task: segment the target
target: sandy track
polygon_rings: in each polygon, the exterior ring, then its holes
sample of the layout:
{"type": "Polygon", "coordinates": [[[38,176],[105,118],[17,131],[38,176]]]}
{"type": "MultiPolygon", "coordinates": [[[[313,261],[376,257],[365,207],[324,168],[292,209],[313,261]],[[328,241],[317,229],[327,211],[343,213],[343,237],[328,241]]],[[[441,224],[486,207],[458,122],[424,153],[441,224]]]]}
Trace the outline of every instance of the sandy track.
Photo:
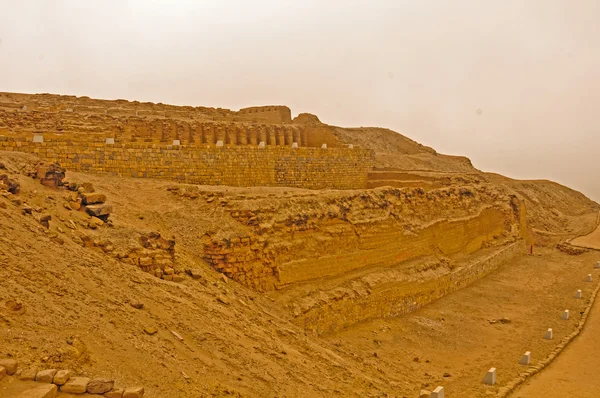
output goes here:
{"type": "MultiPolygon", "coordinates": [[[[591,234],[573,239],[571,242],[571,244],[578,246],[590,248],[600,250],[600,224],[591,234]]],[[[600,255],[599,258],[600,261],[600,255]]]]}
{"type": "Polygon", "coordinates": [[[580,336],[545,370],[525,384],[522,388],[512,395],[513,398],[532,398],[536,397],[555,398],[573,397],[584,398],[598,397],[598,391],[600,391],[600,379],[597,375],[597,370],[600,366],[600,344],[598,344],[596,336],[600,333],[600,305],[596,304],[591,310],[588,322],[580,336]]]}

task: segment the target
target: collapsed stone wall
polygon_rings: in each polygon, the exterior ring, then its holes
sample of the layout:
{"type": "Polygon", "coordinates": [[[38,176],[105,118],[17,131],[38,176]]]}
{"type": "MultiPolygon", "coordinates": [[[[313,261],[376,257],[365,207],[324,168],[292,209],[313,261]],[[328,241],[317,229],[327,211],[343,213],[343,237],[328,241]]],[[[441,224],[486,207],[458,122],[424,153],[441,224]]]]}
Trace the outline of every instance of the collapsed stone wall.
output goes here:
{"type": "Polygon", "coordinates": [[[368,171],[372,168],[373,156],[371,151],[356,149],[269,147],[264,148],[248,147],[172,146],[135,143],[125,144],[107,144],[103,142],[85,141],[46,140],[40,143],[33,142],[29,139],[0,136],[0,150],[31,153],[43,159],[59,163],[68,170],[114,173],[121,176],[171,179],[180,182],[209,185],[250,186],[282,186],[315,189],[332,188],[339,189],[362,188],[366,187],[368,171]]]}
{"type": "Polygon", "coordinates": [[[444,256],[460,253],[470,254],[501,238],[526,236],[527,231],[522,203],[482,185],[473,187],[453,187],[426,192],[420,189],[398,189],[388,188],[371,191],[356,191],[338,196],[296,198],[267,203],[246,199],[238,204],[229,202],[227,208],[231,216],[247,229],[247,236],[216,237],[206,236],[204,244],[205,260],[213,267],[233,279],[258,290],[284,289],[288,286],[322,278],[329,278],[375,266],[388,267],[422,256],[434,254],[444,256]]]}

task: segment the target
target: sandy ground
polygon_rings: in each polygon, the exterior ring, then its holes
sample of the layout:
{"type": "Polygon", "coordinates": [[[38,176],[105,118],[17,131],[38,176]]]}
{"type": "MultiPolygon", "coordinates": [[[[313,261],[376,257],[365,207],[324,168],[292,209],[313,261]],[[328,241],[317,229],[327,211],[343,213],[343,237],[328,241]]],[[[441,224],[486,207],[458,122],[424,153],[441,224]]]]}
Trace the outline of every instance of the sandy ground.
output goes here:
{"type": "MultiPolygon", "coordinates": [[[[576,238],[571,241],[571,244],[578,246],[590,248],[600,250],[600,226],[589,235],[576,238]]],[[[599,258],[600,261],[600,255],[599,258]]],[[[600,214],[599,217],[600,219],[600,214]]]]}
{"type": "MultiPolygon", "coordinates": [[[[532,351],[532,364],[546,357],[564,336],[573,331],[596,284],[584,282],[585,275],[591,272],[596,254],[591,252],[580,256],[571,256],[551,249],[536,249],[537,255],[518,258],[487,277],[412,314],[394,319],[373,321],[359,325],[329,338],[343,350],[351,350],[364,359],[365,365],[378,369],[403,396],[411,397],[422,388],[432,389],[439,385],[444,386],[448,396],[461,397],[483,397],[490,393],[495,393],[499,387],[516,377],[524,368],[517,363],[525,351],[532,351]],[[498,368],[498,387],[487,387],[480,382],[489,367],[498,368]],[[546,328],[554,328],[554,340],[548,341],[542,338],[546,328]],[[570,309],[571,319],[563,322],[559,317],[564,309],[570,309]],[[583,290],[584,300],[576,300],[572,296],[578,288],[583,290]],[[510,323],[489,323],[490,319],[509,318],[510,323]]],[[[595,281],[600,277],[600,270],[595,271],[595,281]]]]}
{"type": "MultiPolygon", "coordinates": [[[[583,331],[575,341],[567,347],[563,353],[545,370],[532,379],[513,395],[514,398],[532,398],[536,397],[555,398],[571,397],[586,398],[594,398],[600,396],[600,378],[596,373],[600,366],[600,344],[598,344],[597,337],[600,332],[600,304],[596,301],[591,311],[586,325],[583,331]]],[[[600,248],[600,227],[588,236],[576,239],[581,245],[600,248]]],[[[600,253],[595,252],[596,257],[600,260],[600,253]]]]}

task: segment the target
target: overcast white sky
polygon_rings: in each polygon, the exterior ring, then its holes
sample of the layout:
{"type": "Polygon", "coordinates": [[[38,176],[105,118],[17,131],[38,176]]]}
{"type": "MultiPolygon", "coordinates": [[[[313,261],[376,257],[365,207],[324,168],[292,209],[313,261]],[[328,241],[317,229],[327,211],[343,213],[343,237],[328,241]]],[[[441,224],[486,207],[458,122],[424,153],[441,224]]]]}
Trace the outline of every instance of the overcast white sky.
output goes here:
{"type": "Polygon", "coordinates": [[[71,94],[110,99],[121,98],[186,105],[217,106],[234,109],[253,105],[282,104],[290,106],[293,114],[311,111],[327,123],[345,126],[378,126],[391,128],[443,153],[467,155],[478,169],[497,172],[516,178],[545,178],[564,183],[600,201],[600,49],[600,0],[243,0],[182,0],[26,1],[0,0],[0,91],[71,94]]]}

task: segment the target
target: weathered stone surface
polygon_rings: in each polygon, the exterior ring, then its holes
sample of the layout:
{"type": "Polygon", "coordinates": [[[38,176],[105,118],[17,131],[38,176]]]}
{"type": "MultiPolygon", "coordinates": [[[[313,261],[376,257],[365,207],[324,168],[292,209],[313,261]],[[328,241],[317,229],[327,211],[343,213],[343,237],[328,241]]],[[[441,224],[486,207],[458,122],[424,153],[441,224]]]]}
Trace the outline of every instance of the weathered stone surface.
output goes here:
{"type": "Polygon", "coordinates": [[[12,359],[3,359],[1,360],[0,361],[0,366],[4,367],[6,370],[6,374],[11,375],[12,375],[16,372],[18,367],[18,363],[16,360],[12,359]]]}
{"type": "Polygon", "coordinates": [[[89,378],[83,377],[75,377],[70,379],[65,384],[61,386],[60,391],[62,392],[79,394],[87,392],[87,386],[90,380],[89,378]]]}
{"type": "Polygon", "coordinates": [[[89,222],[89,227],[93,229],[97,229],[96,228],[101,226],[104,225],[104,221],[96,217],[91,217],[90,221],[89,222]]]}
{"type": "Polygon", "coordinates": [[[6,373],[6,368],[2,366],[0,366],[0,380],[1,380],[6,376],[7,372],[6,373]]]}
{"type": "Polygon", "coordinates": [[[106,202],[106,197],[104,194],[98,193],[86,193],[88,192],[81,194],[83,204],[86,205],[98,204],[102,204],[106,202]]]}
{"type": "Polygon", "coordinates": [[[48,370],[43,370],[38,372],[35,378],[36,383],[37,382],[44,383],[52,383],[54,377],[58,370],[54,369],[46,369],[48,370]]]}
{"type": "Polygon", "coordinates": [[[36,376],[38,372],[38,369],[36,368],[32,368],[25,370],[19,375],[19,379],[22,380],[26,381],[29,380],[34,381],[36,376]]]}
{"type": "Polygon", "coordinates": [[[53,383],[57,385],[63,385],[73,376],[73,372],[70,370],[59,370],[55,375],[53,379],[53,383]]]}
{"type": "Polygon", "coordinates": [[[136,309],[142,309],[144,306],[145,305],[141,302],[137,300],[132,300],[130,303],[131,306],[136,309]]]}
{"type": "Polygon", "coordinates": [[[123,398],[142,398],[145,392],[143,387],[128,387],[130,388],[126,388],[123,394],[123,398]]]}
{"type": "Polygon", "coordinates": [[[97,217],[106,216],[110,215],[112,212],[112,206],[108,204],[96,204],[92,205],[86,206],[86,212],[90,215],[97,217]]]}
{"type": "Polygon", "coordinates": [[[98,379],[93,379],[88,383],[87,388],[87,392],[91,394],[103,394],[108,392],[112,390],[114,386],[114,381],[109,379],[103,378],[96,378],[98,379]]]}
{"type": "Polygon", "coordinates": [[[56,385],[52,384],[40,384],[21,393],[17,398],[55,398],[57,395],[58,389],[56,385]]]}
{"type": "Polygon", "coordinates": [[[104,397],[107,398],[121,398],[123,397],[124,389],[120,388],[118,388],[104,394],[104,397]]]}

